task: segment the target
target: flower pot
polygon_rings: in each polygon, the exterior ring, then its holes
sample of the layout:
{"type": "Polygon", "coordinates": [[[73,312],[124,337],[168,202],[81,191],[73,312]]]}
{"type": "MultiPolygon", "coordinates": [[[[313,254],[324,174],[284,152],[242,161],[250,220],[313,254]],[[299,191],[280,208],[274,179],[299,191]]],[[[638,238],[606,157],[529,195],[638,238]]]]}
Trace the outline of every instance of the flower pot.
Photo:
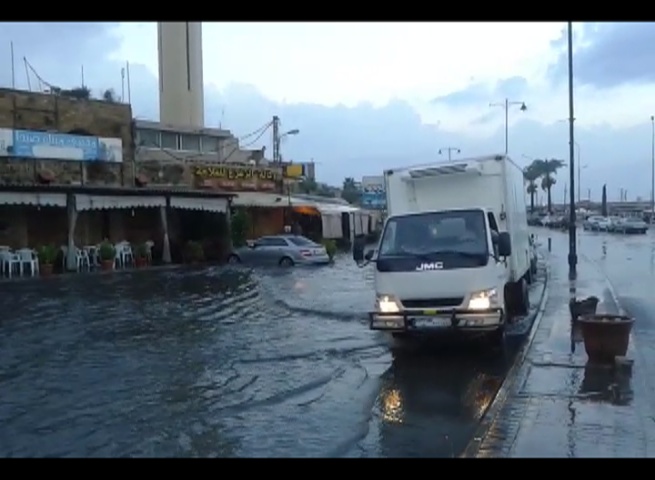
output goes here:
{"type": "Polygon", "coordinates": [[[578,321],[582,331],[582,335],[585,348],[590,363],[613,363],[617,356],[621,357],[626,355],[628,349],[631,329],[635,319],[626,316],[606,314],[598,314],[596,315],[589,315],[580,317],[578,321]]]}
{"type": "Polygon", "coordinates": [[[51,264],[40,264],[39,269],[41,276],[51,276],[53,272],[53,265],[51,264]]]}
{"type": "Polygon", "coordinates": [[[135,267],[138,268],[143,268],[147,266],[147,259],[144,257],[136,257],[135,260],[135,267]]]}
{"type": "Polygon", "coordinates": [[[114,260],[101,260],[101,269],[106,271],[109,270],[113,270],[114,266],[114,260]]]}

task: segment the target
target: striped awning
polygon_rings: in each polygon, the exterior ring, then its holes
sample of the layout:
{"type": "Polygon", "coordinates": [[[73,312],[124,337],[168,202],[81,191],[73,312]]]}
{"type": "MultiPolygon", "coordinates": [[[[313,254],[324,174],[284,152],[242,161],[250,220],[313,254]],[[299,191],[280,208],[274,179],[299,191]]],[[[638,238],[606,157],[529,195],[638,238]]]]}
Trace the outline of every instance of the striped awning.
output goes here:
{"type": "Polygon", "coordinates": [[[225,198],[209,198],[179,197],[171,196],[170,203],[171,208],[206,211],[211,212],[226,212],[228,203],[225,198]]]}
{"type": "Polygon", "coordinates": [[[75,194],[76,204],[77,211],[96,210],[126,209],[135,208],[149,208],[166,206],[166,198],[163,196],[158,196],[102,195],[75,194]]]}
{"type": "Polygon", "coordinates": [[[24,192],[0,192],[0,205],[22,205],[43,206],[66,207],[66,194],[62,193],[52,193],[48,192],[44,193],[24,192]]]}

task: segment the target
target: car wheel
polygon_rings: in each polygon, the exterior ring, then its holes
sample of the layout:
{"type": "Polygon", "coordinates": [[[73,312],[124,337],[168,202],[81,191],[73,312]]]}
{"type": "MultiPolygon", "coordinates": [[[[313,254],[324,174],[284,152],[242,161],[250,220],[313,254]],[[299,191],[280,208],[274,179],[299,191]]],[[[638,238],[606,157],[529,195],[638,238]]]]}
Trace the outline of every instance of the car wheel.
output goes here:
{"type": "Polygon", "coordinates": [[[241,259],[235,254],[231,254],[228,258],[228,264],[236,264],[241,263],[241,259]]]}
{"type": "Polygon", "coordinates": [[[282,267],[290,267],[294,265],[294,263],[292,259],[288,257],[284,257],[279,261],[279,265],[282,267]]]}

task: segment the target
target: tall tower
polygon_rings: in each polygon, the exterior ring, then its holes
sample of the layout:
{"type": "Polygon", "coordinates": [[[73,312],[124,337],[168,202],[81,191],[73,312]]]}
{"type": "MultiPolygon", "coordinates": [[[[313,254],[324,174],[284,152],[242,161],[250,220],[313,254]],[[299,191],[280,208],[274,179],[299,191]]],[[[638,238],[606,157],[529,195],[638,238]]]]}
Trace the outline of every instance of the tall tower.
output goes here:
{"type": "Polygon", "coordinates": [[[159,97],[160,101],[160,121],[167,124],[183,126],[204,127],[204,102],[203,79],[202,46],[202,26],[200,22],[158,22],[159,97]]]}

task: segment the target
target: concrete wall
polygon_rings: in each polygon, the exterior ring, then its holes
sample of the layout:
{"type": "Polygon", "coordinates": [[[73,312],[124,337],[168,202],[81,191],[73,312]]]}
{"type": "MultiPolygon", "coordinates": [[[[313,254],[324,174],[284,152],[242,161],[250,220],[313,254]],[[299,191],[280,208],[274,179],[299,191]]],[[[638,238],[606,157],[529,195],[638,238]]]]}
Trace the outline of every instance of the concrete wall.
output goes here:
{"type": "Polygon", "coordinates": [[[202,53],[202,27],[200,22],[158,22],[159,85],[160,89],[160,121],[175,125],[188,125],[200,127],[204,125],[204,99],[202,53]]]}

